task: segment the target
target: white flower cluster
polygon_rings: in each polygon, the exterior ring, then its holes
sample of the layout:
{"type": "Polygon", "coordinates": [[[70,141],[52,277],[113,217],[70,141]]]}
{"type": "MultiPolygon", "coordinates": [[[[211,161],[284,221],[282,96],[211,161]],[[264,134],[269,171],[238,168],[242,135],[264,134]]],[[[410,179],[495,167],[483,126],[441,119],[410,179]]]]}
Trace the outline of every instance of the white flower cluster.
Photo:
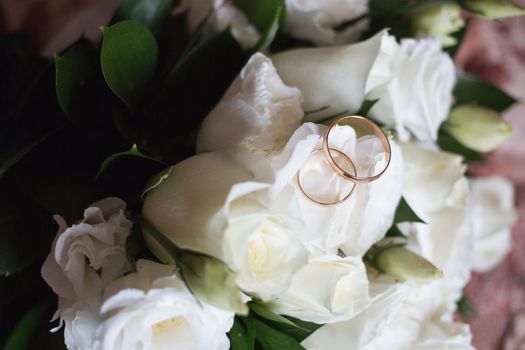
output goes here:
{"type": "MultiPolygon", "coordinates": [[[[440,125],[448,117],[455,80],[454,64],[435,39],[408,39],[399,43],[384,30],[366,41],[350,45],[284,51],[270,58],[260,53],[253,55],[221,100],[202,123],[197,142],[198,154],[173,166],[168,176],[147,194],[141,215],[180,247],[214,256],[226,262],[237,275],[237,285],[247,294],[262,301],[273,312],[324,325],[301,343],[306,349],[471,349],[469,326],[454,322],[455,305],[472,270],[485,271],[496,265],[509,248],[510,226],[515,218],[512,189],[504,179],[467,181],[462,157],[439,150],[435,142],[440,125]],[[297,186],[298,173],[321,143],[327,127],[319,122],[329,116],[358,111],[365,100],[379,99],[371,110],[371,116],[396,132],[390,139],[393,158],[387,171],[378,181],[357,185],[348,200],[336,206],[320,206],[308,200],[297,186]],[[384,239],[402,196],[424,223],[404,223],[397,225],[407,238],[407,247],[443,271],[443,278],[424,283],[420,281],[397,281],[366,266],[363,257],[374,245],[384,239]]],[[[57,316],[64,322],[68,349],[226,349],[230,346],[226,334],[232,326],[234,314],[197,301],[171,267],[140,259],[133,268],[127,261],[124,243],[132,227],[123,214],[124,204],[113,198],[87,209],[83,222],[69,228],[59,219],[61,229],[41,273],[60,298],[57,316]]],[[[287,30],[291,33],[305,33],[306,38],[326,45],[339,41],[332,27],[366,12],[365,1],[286,1],[288,15],[287,30]]],[[[359,171],[368,175],[385,166],[385,157],[378,139],[360,136],[350,125],[334,127],[330,142],[359,165],[359,171]]],[[[311,168],[308,186],[320,194],[339,192],[348,185],[342,177],[321,167],[311,168]]],[[[156,244],[149,245],[157,256],[165,254],[156,244]]]]}
{"type": "Polygon", "coordinates": [[[66,346],[71,350],[167,349],[180,348],[223,350],[230,348],[226,334],[232,326],[234,314],[197,301],[174,272],[174,267],[145,260],[137,261],[134,272],[126,257],[125,242],[131,231],[132,224],[124,215],[125,203],[116,198],[109,198],[94,204],[85,211],[83,221],[68,228],[62,218],[56,217],[60,229],[50,254],[42,267],[42,276],[59,297],[58,310],[54,319],[60,318],[60,327],[65,324],[64,334],[66,346]]]}

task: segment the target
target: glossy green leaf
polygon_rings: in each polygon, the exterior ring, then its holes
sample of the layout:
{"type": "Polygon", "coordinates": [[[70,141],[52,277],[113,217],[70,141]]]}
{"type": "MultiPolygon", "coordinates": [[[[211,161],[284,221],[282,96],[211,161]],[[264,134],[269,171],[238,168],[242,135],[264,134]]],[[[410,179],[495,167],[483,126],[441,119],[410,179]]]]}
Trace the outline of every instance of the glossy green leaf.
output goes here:
{"type": "Polygon", "coordinates": [[[397,224],[395,224],[387,231],[386,236],[387,237],[399,237],[406,238],[406,236],[401,232],[397,226],[397,224]]]}
{"type": "Polygon", "coordinates": [[[230,340],[231,350],[247,350],[254,349],[249,347],[248,338],[246,331],[242,322],[236,316],[232,327],[228,333],[228,337],[230,340]]]}
{"type": "Polygon", "coordinates": [[[0,183],[0,276],[7,276],[20,271],[36,260],[39,257],[49,251],[51,241],[56,231],[53,227],[54,226],[49,213],[38,206],[15,181],[11,181],[11,179],[3,178],[0,183]]]}
{"type": "Polygon", "coordinates": [[[256,340],[263,350],[303,350],[305,349],[297,340],[292,337],[285,334],[256,319],[252,319],[255,326],[256,334],[256,340]]]}
{"type": "Polygon", "coordinates": [[[132,110],[136,110],[141,103],[141,95],[156,71],[158,56],[158,46],[155,38],[151,31],[139,22],[127,20],[102,29],[103,35],[103,42],[101,54],[101,63],[103,75],[108,85],[115,94],[132,110]]]}
{"type": "Polygon", "coordinates": [[[251,301],[249,304],[250,310],[252,311],[261,317],[268,320],[278,323],[286,324],[286,325],[298,328],[301,328],[295,324],[291,321],[284,317],[280,315],[276,314],[269,310],[258,302],[256,301],[251,301]]]}
{"type": "Polygon", "coordinates": [[[176,0],[124,0],[115,15],[115,22],[126,20],[134,20],[139,22],[153,31],[157,30],[170,15],[172,9],[177,2],[176,0]]]}
{"type": "Polygon", "coordinates": [[[160,155],[170,163],[178,161],[194,153],[196,131],[204,118],[219,101],[228,87],[242,68],[249,56],[243,51],[228,29],[219,34],[196,46],[185,56],[169,74],[157,94],[153,97],[144,117],[146,124],[140,128],[148,142],[144,144],[137,142],[140,147],[155,155],[160,155]]]}
{"type": "Polygon", "coordinates": [[[264,50],[271,44],[285,16],[285,8],[284,1],[280,0],[262,0],[258,1],[246,0],[235,0],[234,2],[235,6],[245,13],[249,20],[258,30],[261,35],[261,38],[253,50],[254,52],[264,50]]]}
{"type": "Polygon", "coordinates": [[[417,216],[417,215],[408,204],[404,198],[402,197],[395,212],[394,221],[395,224],[403,222],[420,222],[424,223],[424,221],[417,216]]]}
{"type": "Polygon", "coordinates": [[[91,44],[85,41],[81,41],[72,47],[62,56],[55,56],[56,80],[56,92],[59,105],[66,116],[72,123],[81,123],[86,125],[95,124],[106,115],[110,115],[111,96],[105,85],[100,67],[99,55],[91,44]]]}
{"type": "Polygon", "coordinates": [[[168,178],[172,171],[173,167],[169,167],[154,175],[149,179],[141,195],[142,199],[143,198],[147,195],[147,193],[153,190],[161,184],[162,182],[168,178]]]}
{"type": "Polygon", "coordinates": [[[286,317],[289,321],[293,323],[293,326],[288,324],[282,323],[276,323],[271,321],[267,322],[271,326],[279,331],[288,335],[301,342],[309,336],[316,330],[323,325],[305,321],[291,317],[286,317]]]}
{"type": "Polygon", "coordinates": [[[243,318],[243,322],[246,328],[248,344],[248,349],[253,349],[255,348],[256,340],[256,332],[255,325],[252,318],[243,318]]]}
{"type": "Polygon", "coordinates": [[[23,350],[28,349],[33,335],[46,313],[46,309],[45,305],[39,305],[26,313],[22,319],[17,325],[10,335],[5,344],[3,348],[5,350],[23,350]]]}
{"type": "Polygon", "coordinates": [[[470,149],[464,146],[460,143],[452,136],[449,133],[442,129],[440,129],[437,142],[441,149],[445,151],[457,154],[462,156],[466,162],[470,162],[479,161],[483,159],[480,153],[470,149]]]}
{"type": "Polygon", "coordinates": [[[111,155],[103,161],[97,174],[97,178],[102,174],[114,163],[118,161],[128,157],[144,159],[159,165],[160,166],[167,166],[164,163],[154,158],[143,153],[134,145],[130,150],[111,155]]]}
{"type": "Polygon", "coordinates": [[[468,75],[460,75],[453,92],[455,99],[455,105],[474,104],[482,106],[501,112],[511,106],[516,100],[496,87],[489,83],[468,75]]]}
{"type": "Polygon", "coordinates": [[[375,99],[373,100],[364,100],[360,108],[356,113],[356,115],[363,116],[367,116],[369,112],[372,108],[379,100],[380,99],[375,99]]]}

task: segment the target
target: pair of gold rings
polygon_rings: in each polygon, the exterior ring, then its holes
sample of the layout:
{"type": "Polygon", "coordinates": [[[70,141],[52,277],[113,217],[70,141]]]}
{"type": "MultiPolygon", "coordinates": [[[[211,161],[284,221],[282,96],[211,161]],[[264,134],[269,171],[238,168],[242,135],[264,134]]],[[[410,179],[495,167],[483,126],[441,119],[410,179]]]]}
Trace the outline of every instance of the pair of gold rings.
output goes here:
{"type": "Polygon", "coordinates": [[[352,187],[348,193],[332,201],[325,201],[317,199],[305,191],[301,181],[301,168],[297,174],[297,183],[299,188],[303,195],[313,202],[323,206],[331,206],[339,204],[347,200],[353,192],[356,184],[372,182],[380,178],[385,172],[390,164],[391,156],[391,146],[387,135],[378,125],[368,119],[361,116],[344,116],[334,121],[328,128],[323,137],[322,148],[313,150],[311,155],[322,152],[324,156],[324,160],[337,175],[346,180],[352,182],[352,187]],[[334,128],[344,122],[353,122],[357,127],[353,126],[355,130],[363,127],[371,132],[381,142],[385,155],[385,167],[378,172],[369,176],[359,176],[355,165],[348,155],[334,147],[330,146],[329,141],[330,135],[334,128]],[[344,167],[335,160],[339,157],[348,163],[349,167],[344,167]]]}

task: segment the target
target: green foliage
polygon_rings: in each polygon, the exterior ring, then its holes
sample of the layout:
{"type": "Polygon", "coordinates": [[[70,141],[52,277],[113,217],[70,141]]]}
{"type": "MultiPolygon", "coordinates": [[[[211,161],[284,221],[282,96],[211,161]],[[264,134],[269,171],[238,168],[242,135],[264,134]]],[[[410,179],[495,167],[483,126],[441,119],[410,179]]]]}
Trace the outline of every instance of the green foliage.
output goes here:
{"type": "Polygon", "coordinates": [[[265,323],[257,319],[253,319],[252,321],[255,327],[255,334],[256,342],[260,345],[263,350],[304,350],[304,347],[294,338],[271,327],[265,323]]]}
{"type": "Polygon", "coordinates": [[[395,213],[394,220],[394,224],[405,222],[420,222],[424,223],[424,221],[418,217],[402,196],[395,213]]]}
{"type": "Polygon", "coordinates": [[[475,104],[482,106],[501,112],[511,106],[516,100],[491,84],[469,75],[462,74],[459,77],[453,92],[455,99],[455,105],[475,104]]]}
{"type": "Polygon", "coordinates": [[[142,102],[142,95],[145,91],[145,88],[153,76],[156,70],[158,57],[158,46],[154,35],[143,25],[136,21],[126,20],[102,29],[104,39],[101,54],[101,63],[102,71],[105,81],[114,93],[132,110],[136,110],[142,102]]]}
{"type": "Polygon", "coordinates": [[[49,217],[49,213],[41,208],[29,197],[25,193],[15,180],[5,178],[0,181],[0,276],[6,276],[20,271],[40,257],[48,252],[53,235],[50,235],[52,223],[49,217]]]}
{"type": "Polygon", "coordinates": [[[44,317],[46,310],[46,305],[39,305],[34,308],[25,314],[22,320],[18,323],[16,327],[11,334],[3,348],[5,350],[23,350],[28,349],[31,342],[31,336],[37,329],[40,324],[41,319],[44,317]]]}
{"type": "Polygon", "coordinates": [[[285,15],[285,5],[283,0],[262,0],[258,1],[244,0],[235,0],[233,4],[245,13],[249,20],[258,30],[261,34],[261,39],[253,50],[254,52],[266,49],[272,42],[279,28],[280,24],[284,23],[285,15]]]}
{"type": "Polygon", "coordinates": [[[232,327],[228,334],[230,340],[231,350],[246,350],[253,349],[253,347],[250,348],[249,343],[247,332],[242,323],[238,317],[236,317],[232,327]]]}
{"type": "Polygon", "coordinates": [[[462,295],[460,299],[456,302],[457,308],[458,313],[464,318],[469,318],[475,315],[475,311],[473,306],[470,301],[467,297],[466,295],[462,295]]]}
{"type": "Polygon", "coordinates": [[[114,17],[115,22],[126,20],[134,20],[139,22],[153,31],[157,31],[168,18],[172,9],[178,1],[176,0],[124,0],[114,17]]]}
{"type": "Polygon", "coordinates": [[[111,115],[111,95],[107,89],[102,76],[98,54],[92,45],[85,41],[81,41],[74,45],[62,56],[55,56],[56,78],[56,92],[59,104],[64,113],[71,122],[79,124],[83,126],[90,126],[95,127],[100,125],[101,119],[107,119],[106,116],[111,115]]]}

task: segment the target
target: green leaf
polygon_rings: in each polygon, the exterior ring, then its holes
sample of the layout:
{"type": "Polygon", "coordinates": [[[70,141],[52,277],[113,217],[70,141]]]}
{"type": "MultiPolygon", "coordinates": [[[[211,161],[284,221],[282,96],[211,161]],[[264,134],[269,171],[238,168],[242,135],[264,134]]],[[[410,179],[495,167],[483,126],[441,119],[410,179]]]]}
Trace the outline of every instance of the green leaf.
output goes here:
{"type": "Polygon", "coordinates": [[[394,224],[400,223],[403,222],[419,222],[424,223],[424,221],[418,217],[402,196],[395,213],[394,220],[394,224]]]}
{"type": "Polygon", "coordinates": [[[155,163],[161,166],[166,166],[166,164],[150,156],[144,154],[134,145],[131,149],[127,151],[114,154],[110,156],[103,161],[97,174],[97,178],[102,174],[114,163],[125,158],[131,157],[134,158],[134,157],[147,160],[155,163]]]}
{"type": "Polygon", "coordinates": [[[480,153],[470,149],[464,146],[456,140],[456,139],[443,129],[440,128],[437,142],[441,149],[445,151],[457,154],[463,156],[466,162],[470,162],[479,161],[483,159],[480,153]]]}
{"type": "Polygon", "coordinates": [[[406,238],[406,236],[401,232],[397,226],[397,224],[395,224],[391,226],[391,228],[387,231],[386,236],[387,237],[399,237],[406,238]]]}
{"type": "Polygon", "coordinates": [[[464,318],[468,318],[475,315],[475,311],[473,306],[470,301],[466,296],[467,295],[462,295],[460,299],[456,302],[457,308],[458,313],[464,318]]]}
{"type": "Polygon", "coordinates": [[[49,251],[50,246],[55,230],[49,213],[38,206],[34,202],[17,183],[7,178],[3,178],[0,185],[0,276],[7,276],[20,271],[26,267],[38,258],[49,251]]]}
{"type": "Polygon", "coordinates": [[[310,322],[307,322],[302,320],[287,316],[286,318],[290,320],[294,324],[292,327],[288,324],[281,323],[277,323],[270,321],[266,322],[274,328],[292,337],[298,341],[301,342],[309,336],[316,330],[323,325],[310,322]]]}
{"type": "Polygon", "coordinates": [[[102,75],[98,54],[89,42],[81,41],[72,47],[62,56],[55,56],[56,80],[56,92],[59,104],[66,117],[73,123],[79,122],[87,125],[94,124],[104,116],[111,115],[110,107],[111,101],[111,96],[105,85],[102,75]]]}
{"type": "Polygon", "coordinates": [[[516,100],[488,82],[483,81],[472,76],[463,74],[459,76],[453,92],[455,99],[455,105],[476,104],[482,106],[501,112],[511,106],[516,100]]]}
{"type": "Polygon", "coordinates": [[[134,20],[139,22],[153,31],[156,31],[170,15],[171,11],[176,3],[176,0],[124,0],[115,15],[114,20],[116,22],[124,20],[134,20]]]}
{"type": "Polygon", "coordinates": [[[228,337],[229,337],[232,350],[245,350],[254,349],[249,347],[248,338],[246,331],[243,324],[238,317],[235,317],[234,322],[232,327],[228,333],[228,337]]]}
{"type": "Polygon", "coordinates": [[[284,20],[285,10],[284,1],[280,0],[262,0],[258,1],[246,0],[234,0],[235,6],[245,13],[249,20],[258,30],[261,34],[261,38],[253,50],[253,52],[264,50],[271,44],[279,28],[280,23],[284,20]]]}
{"type": "Polygon", "coordinates": [[[115,94],[132,110],[136,110],[141,102],[141,94],[155,73],[158,57],[158,46],[154,36],[145,26],[135,21],[127,20],[115,24],[106,28],[102,28],[103,36],[103,41],[101,55],[101,63],[103,75],[108,85],[115,94]]]}
{"type": "Polygon", "coordinates": [[[280,315],[276,314],[269,310],[258,302],[254,300],[249,303],[250,310],[257,314],[258,315],[263,318],[274,322],[279,323],[285,324],[293,327],[300,328],[300,327],[295,324],[291,321],[284,317],[280,315]]]}
{"type": "Polygon", "coordinates": [[[21,350],[28,349],[31,342],[33,338],[32,335],[36,330],[46,313],[46,305],[39,305],[26,313],[23,317],[21,321],[17,324],[15,328],[10,335],[5,344],[3,348],[5,350],[21,350]]]}
{"type": "Polygon", "coordinates": [[[236,40],[235,40],[228,29],[196,46],[185,56],[181,59],[175,68],[171,71],[157,94],[153,98],[145,113],[146,125],[140,127],[145,132],[148,143],[144,144],[137,142],[142,148],[153,154],[160,155],[169,162],[175,162],[194,153],[196,131],[205,117],[221,98],[228,87],[244,65],[248,58],[247,53],[243,52],[236,40]]]}
{"type": "Polygon", "coordinates": [[[304,350],[305,348],[295,339],[279,331],[256,319],[252,319],[255,326],[256,334],[256,340],[263,350],[304,350]]]}
{"type": "Polygon", "coordinates": [[[246,328],[247,333],[248,345],[248,349],[254,349],[255,347],[256,332],[255,325],[252,319],[250,318],[242,318],[243,322],[246,328]]]}
{"type": "Polygon", "coordinates": [[[361,107],[360,108],[356,113],[356,115],[363,116],[367,116],[369,112],[372,108],[379,100],[379,98],[377,99],[371,100],[367,100],[365,99],[362,103],[361,107]]]}
{"type": "Polygon", "coordinates": [[[0,165],[0,178],[15,164],[20,160],[27,154],[35,147],[54,134],[60,130],[60,128],[55,129],[51,131],[19,149],[7,159],[0,165]]]}
{"type": "Polygon", "coordinates": [[[144,198],[147,194],[149,192],[153,190],[157,187],[165,180],[168,178],[172,171],[173,167],[169,167],[151,177],[148,181],[142,193],[141,197],[144,198]]]}

